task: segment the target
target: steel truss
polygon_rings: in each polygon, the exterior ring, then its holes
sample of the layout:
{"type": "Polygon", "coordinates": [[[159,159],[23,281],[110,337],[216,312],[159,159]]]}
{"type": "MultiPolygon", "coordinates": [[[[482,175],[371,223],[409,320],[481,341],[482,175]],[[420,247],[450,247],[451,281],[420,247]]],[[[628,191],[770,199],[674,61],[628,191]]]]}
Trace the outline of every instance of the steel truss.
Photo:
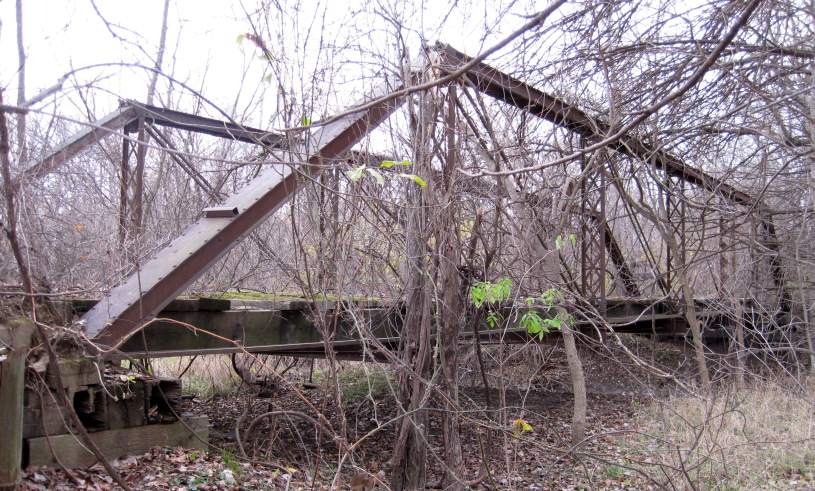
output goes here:
{"type": "MultiPolygon", "coordinates": [[[[69,159],[110,133],[133,131],[142,122],[161,147],[170,148],[169,140],[156,133],[156,126],[163,126],[256,144],[271,150],[277,149],[282,156],[268,158],[266,170],[223,203],[222,208],[236,211],[232,214],[205,215],[146,262],[122,284],[113,289],[83,317],[88,336],[103,345],[117,346],[157,314],[191,283],[295,194],[302,180],[316,178],[325,162],[340,157],[402,104],[405,94],[403,81],[386,82],[373,93],[372,102],[311,132],[304,144],[290,148],[282,135],[238,125],[127,101],[118,110],[71,139],[21,175],[18,180],[42,177],[52,172],[69,159]],[[292,161],[302,163],[295,166],[287,165],[292,161]]],[[[679,265],[684,265],[684,202],[681,198],[686,183],[719,195],[730,202],[755,209],[761,216],[769,250],[776,251],[770,261],[775,281],[785,299],[782,268],[770,212],[760,200],[629,134],[610,144],[609,148],[661,170],[665,174],[666,208],[672,229],[682,244],[677,254],[667,253],[667,283],[672,284],[679,265]]],[[[581,288],[584,295],[596,301],[606,309],[606,260],[610,258],[628,295],[639,295],[633,276],[606,220],[605,211],[608,174],[602,169],[615,164],[604,160],[596,170],[589,169],[581,186],[581,288]]],[[[602,141],[610,127],[601,120],[558,98],[545,93],[483,63],[476,63],[459,76],[459,80],[500,101],[514,106],[576,133],[588,143],[602,141]]],[[[442,74],[457,74],[462,66],[472,62],[472,58],[445,45],[439,44],[431,48],[442,74]]],[[[126,138],[123,144],[123,156],[128,156],[133,144],[126,138]]],[[[194,172],[189,163],[178,157],[186,171],[194,172]]]]}

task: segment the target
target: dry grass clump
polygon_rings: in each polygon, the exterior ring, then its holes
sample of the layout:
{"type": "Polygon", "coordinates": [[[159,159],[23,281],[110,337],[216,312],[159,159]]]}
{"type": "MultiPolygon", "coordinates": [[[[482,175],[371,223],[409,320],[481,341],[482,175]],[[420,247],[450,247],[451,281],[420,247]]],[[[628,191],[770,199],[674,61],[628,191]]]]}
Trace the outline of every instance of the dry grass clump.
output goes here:
{"type": "Polygon", "coordinates": [[[152,367],[155,374],[160,376],[177,377],[183,372],[182,381],[184,392],[196,395],[203,398],[229,393],[239,386],[241,381],[234,371],[232,367],[229,355],[211,355],[198,357],[193,360],[189,357],[177,357],[156,359],[152,360],[152,367]]]}
{"type": "Polygon", "coordinates": [[[662,485],[675,489],[787,489],[814,483],[815,465],[815,418],[811,393],[800,390],[793,391],[777,383],[765,383],[759,386],[741,390],[728,390],[709,399],[694,397],[675,397],[647,408],[640,416],[638,422],[643,434],[628,439],[627,444],[636,445],[641,461],[636,466],[662,485]]]}

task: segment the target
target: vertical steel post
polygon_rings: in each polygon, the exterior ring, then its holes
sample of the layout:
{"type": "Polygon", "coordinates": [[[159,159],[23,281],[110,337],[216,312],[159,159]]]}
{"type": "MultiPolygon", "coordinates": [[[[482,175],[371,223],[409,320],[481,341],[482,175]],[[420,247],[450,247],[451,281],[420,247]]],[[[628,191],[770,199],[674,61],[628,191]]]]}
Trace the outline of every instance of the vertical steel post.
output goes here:
{"type": "Polygon", "coordinates": [[[118,224],[118,237],[120,246],[124,245],[127,237],[129,209],[130,167],[130,157],[132,150],[132,146],[128,138],[126,132],[122,139],[122,149],[120,165],[119,197],[118,224]]]}
{"type": "Polygon", "coordinates": [[[719,259],[719,280],[717,289],[720,297],[725,297],[729,281],[729,270],[731,266],[728,260],[728,253],[731,247],[731,242],[728,241],[728,221],[725,216],[725,203],[723,199],[719,199],[720,205],[718,224],[719,235],[718,239],[719,259]]]}
{"type": "MultiPolygon", "coordinates": [[[[581,291],[584,297],[591,302],[601,312],[605,312],[607,307],[606,296],[607,252],[606,235],[606,216],[605,212],[606,190],[607,186],[605,173],[601,165],[597,165],[593,168],[589,168],[589,159],[584,156],[581,160],[581,171],[583,175],[581,182],[581,204],[580,208],[581,240],[580,256],[581,264],[581,291]]],[[[584,144],[581,138],[581,146],[584,144]]]]}
{"type": "Polygon", "coordinates": [[[666,172],[665,181],[665,202],[666,216],[669,232],[674,237],[677,247],[677,251],[672,251],[670,247],[666,245],[666,283],[669,293],[674,287],[674,281],[680,268],[685,267],[686,259],[686,229],[685,225],[686,215],[686,206],[684,196],[684,186],[685,180],[680,177],[672,176],[666,172]]]}

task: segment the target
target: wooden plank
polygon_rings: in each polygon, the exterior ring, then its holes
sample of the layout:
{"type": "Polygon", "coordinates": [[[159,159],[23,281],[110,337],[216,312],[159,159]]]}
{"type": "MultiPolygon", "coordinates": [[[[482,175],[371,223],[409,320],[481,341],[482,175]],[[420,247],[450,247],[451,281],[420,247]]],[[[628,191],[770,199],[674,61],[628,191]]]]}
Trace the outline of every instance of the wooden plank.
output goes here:
{"type": "Polygon", "coordinates": [[[0,336],[4,345],[12,347],[0,365],[0,421],[3,425],[2,438],[0,442],[0,489],[15,489],[21,477],[22,443],[23,431],[23,418],[26,358],[31,341],[33,326],[29,321],[21,321],[9,326],[0,326],[0,336]]]}
{"type": "MultiPolygon", "coordinates": [[[[177,446],[206,450],[209,432],[208,417],[189,417],[182,422],[149,425],[132,428],[110,430],[90,433],[90,437],[108,459],[114,459],[129,455],[143,454],[153,447],[175,447],[177,446]],[[198,438],[188,430],[187,425],[194,431],[198,438]]],[[[71,468],[91,466],[96,463],[96,458],[78,442],[74,436],[67,434],[50,437],[50,444],[64,465],[71,468]]],[[[26,466],[50,466],[57,465],[46,437],[26,439],[26,466]]]]}
{"type": "Polygon", "coordinates": [[[172,301],[166,306],[165,305],[164,311],[169,312],[191,312],[199,310],[199,299],[195,298],[177,298],[172,301]]]}

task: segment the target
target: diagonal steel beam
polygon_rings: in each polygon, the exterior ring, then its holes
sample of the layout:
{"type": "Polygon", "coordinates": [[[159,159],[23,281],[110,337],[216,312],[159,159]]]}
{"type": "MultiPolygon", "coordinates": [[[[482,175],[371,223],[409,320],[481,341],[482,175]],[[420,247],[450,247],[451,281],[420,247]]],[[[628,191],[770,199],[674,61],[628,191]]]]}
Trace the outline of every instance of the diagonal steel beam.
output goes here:
{"type": "Polygon", "coordinates": [[[118,131],[138,118],[137,111],[131,106],[122,106],[112,113],[98,120],[84,130],[74,135],[38,162],[24,170],[17,178],[17,183],[29,180],[41,178],[51,173],[67,161],[110,134],[118,131]]]}
{"type": "MultiPolygon", "coordinates": [[[[521,109],[574,132],[591,140],[600,140],[610,132],[608,124],[561,99],[546,93],[483,63],[478,63],[462,76],[485,94],[521,109]]],[[[763,204],[753,196],[730,185],[719,179],[683,162],[669,153],[648,144],[630,134],[623,137],[612,147],[617,151],[653,163],[658,169],[663,169],[669,174],[712,192],[720,194],[735,203],[763,208],[763,204]]],[[[459,68],[473,59],[469,56],[441,43],[437,43],[435,50],[441,54],[442,62],[439,68],[445,73],[453,73],[459,68]]]]}
{"type": "MultiPolygon", "coordinates": [[[[338,157],[384,120],[403,102],[401,98],[379,102],[368,109],[342,117],[322,127],[309,141],[309,150],[305,152],[304,164],[295,169],[279,160],[270,162],[269,168],[224,202],[222,207],[239,210],[234,217],[201,218],[144,264],[121,285],[115,288],[82,318],[89,337],[102,344],[113,345],[125,339],[156,314],[242,239],[291,198],[298,188],[298,173],[304,172],[313,176],[319,173],[321,161],[338,157]]],[[[373,94],[377,99],[402,86],[391,88],[385,84],[373,94]]]]}
{"type": "MultiPolygon", "coordinates": [[[[478,63],[461,76],[483,93],[572,131],[591,140],[602,140],[609,132],[608,124],[561,99],[546,93],[483,63],[478,63]]],[[[624,154],[652,163],[656,167],[665,171],[668,176],[674,177],[719,195],[733,203],[753,208],[758,212],[769,237],[765,245],[771,249],[778,247],[778,240],[772,222],[772,212],[762,200],[696,168],[687,164],[671,154],[644,142],[635,136],[629,134],[622,137],[612,148],[624,154]]],[[[446,73],[454,73],[462,66],[470,62],[472,58],[443,43],[437,43],[433,49],[440,55],[441,61],[439,68],[446,73]]],[[[774,282],[780,289],[780,300],[782,307],[788,309],[790,296],[785,287],[784,271],[777,256],[771,265],[774,282]]]]}

